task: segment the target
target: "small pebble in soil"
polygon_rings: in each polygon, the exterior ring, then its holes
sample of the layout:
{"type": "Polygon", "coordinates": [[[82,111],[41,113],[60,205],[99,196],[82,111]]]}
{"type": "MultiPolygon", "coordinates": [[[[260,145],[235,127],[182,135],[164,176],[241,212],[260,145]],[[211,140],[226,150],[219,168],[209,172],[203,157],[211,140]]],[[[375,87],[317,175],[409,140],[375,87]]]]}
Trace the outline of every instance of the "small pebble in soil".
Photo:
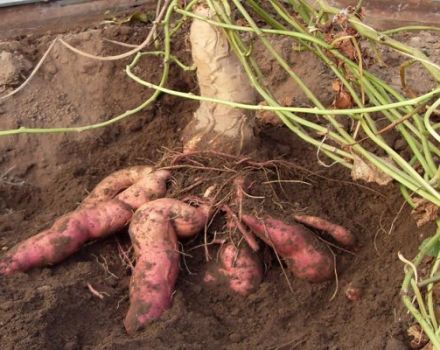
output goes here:
{"type": "Polygon", "coordinates": [[[238,308],[234,308],[233,310],[232,308],[231,315],[234,316],[235,316],[239,314],[240,313],[240,309],[238,308]]]}
{"type": "Polygon", "coordinates": [[[237,343],[241,341],[242,340],[242,336],[239,334],[235,333],[231,333],[229,336],[230,341],[234,343],[237,343]]]}
{"type": "Polygon", "coordinates": [[[44,285],[39,287],[36,289],[38,292],[44,293],[50,291],[52,288],[48,285],[44,285]]]}
{"type": "Polygon", "coordinates": [[[64,346],[64,350],[73,350],[78,349],[78,347],[76,343],[77,342],[72,341],[71,342],[67,342],[64,346]]]}
{"type": "Polygon", "coordinates": [[[351,283],[349,283],[346,288],[345,290],[345,294],[348,300],[349,299],[351,301],[358,301],[362,296],[362,290],[357,286],[351,283]]]}

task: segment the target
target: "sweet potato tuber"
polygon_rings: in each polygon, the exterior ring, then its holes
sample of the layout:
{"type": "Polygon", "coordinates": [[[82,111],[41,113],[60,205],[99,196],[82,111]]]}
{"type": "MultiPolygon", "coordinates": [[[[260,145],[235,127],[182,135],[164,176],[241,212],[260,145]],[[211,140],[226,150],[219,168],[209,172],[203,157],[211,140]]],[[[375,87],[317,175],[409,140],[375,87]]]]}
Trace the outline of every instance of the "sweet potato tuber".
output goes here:
{"type": "Polygon", "coordinates": [[[89,194],[81,203],[80,207],[90,206],[100,202],[114,198],[118,194],[132,185],[145,176],[153,172],[153,168],[149,166],[135,166],[123,169],[114,172],[99,182],[89,194]]]}
{"type": "Polygon", "coordinates": [[[143,327],[148,321],[158,319],[162,314],[166,310],[170,307],[175,283],[177,278],[179,265],[179,255],[175,230],[170,222],[161,214],[154,212],[149,215],[147,220],[136,219],[137,215],[136,213],[129,231],[132,238],[136,256],[136,264],[130,282],[130,306],[124,321],[124,324],[128,334],[132,334],[143,327]]]}
{"type": "Polygon", "coordinates": [[[229,289],[243,296],[247,296],[256,290],[262,281],[263,273],[260,258],[246,246],[238,248],[233,243],[228,243],[220,248],[219,257],[219,261],[210,269],[206,273],[204,279],[205,283],[211,283],[218,284],[225,281],[229,289]]]}
{"type": "Polygon", "coordinates": [[[113,199],[97,203],[89,207],[80,208],[63,216],[56,220],[52,227],[16,245],[0,260],[0,274],[6,275],[19,271],[26,271],[33,267],[49,265],[59,262],[77,251],[87,241],[103,237],[120,230],[130,221],[133,211],[141,204],[153,198],[164,195],[166,191],[166,182],[170,175],[167,171],[159,171],[145,176],[130,188],[126,190],[113,199]]]}
{"type": "Polygon", "coordinates": [[[352,247],[356,244],[356,240],[349,230],[339,225],[330,222],[326,220],[319,217],[306,215],[295,215],[294,217],[296,221],[317,229],[325,231],[333,237],[337,241],[343,245],[348,247],[352,247]]]}
{"type": "Polygon", "coordinates": [[[294,224],[289,225],[279,220],[268,217],[264,219],[258,219],[250,215],[242,215],[243,222],[260,238],[274,249],[279,255],[285,259],[290,269],[296,277],[306,279],[312,282],[319,282],[331,279],[334,275],[334,262],[332,256],[323,243],[316,238],[311,231],[302,225],[294,224]]]}
{"type": "Polygon", "coordinates": [[[130,283],[130,306],[124,322],[127,333],[132,334],[143,327],[147,322],[158,319],[164,311],[170,307],[174,288],[178,273],[179,254],[177,246],[177,237],[183,238],[193,236],[203,229],[209,216],[209,208],[203,205],[196,208],[175,199],[164,198],[152,201],[140,207],[134,215],[129,228],[129,232],[133,245],[136,258],[136,263],[130,283]]]}
{"type": "Polygon", "coordinates": [[[156,199],[164,196],[166,192],[166,184],[171,176],[170,172],[166,170],[158,170],[151,174],[146,175],[141,177],[138,181],[116,196],[117,199],[127,204],[133,208],[133,209],[137,209],[145,203],[156,199]]]}

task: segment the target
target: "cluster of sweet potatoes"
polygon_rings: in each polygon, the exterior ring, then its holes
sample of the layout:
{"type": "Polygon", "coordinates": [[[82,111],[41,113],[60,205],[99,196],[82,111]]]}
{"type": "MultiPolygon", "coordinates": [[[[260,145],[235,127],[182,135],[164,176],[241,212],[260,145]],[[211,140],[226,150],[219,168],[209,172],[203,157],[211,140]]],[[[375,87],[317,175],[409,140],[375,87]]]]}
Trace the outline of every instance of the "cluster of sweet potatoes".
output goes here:
{"type": "MultiPolygon", "coordinates": [[[[328,246],[314,234],[310,229],[298,223],[289,224],[269,216],[260,218],[247,214],[242,214],[240,220],[245,226],[240,231],[248,229],[260,239],[273,249],[279,257],[283,258],[289,269],[296,277],[313,282],[322,282],[334,278],[335,266],[334,258],[328,246]]],[[[261,262],[257,253],[258,247],[252,248],[246,242],[239,247],[230,242],[223,245],[219,251],[217,264],[206,273],[204,279],[205,283],[218,283],[225,282],[232,291],[245,296],[257,289],[263,277],[261,262]]],[[[320,218],[312,216],[295,216],[296,221],[304,223],[311,227],[326,231],[340,244],[348,248],[354,247],[355,243],[354,236],[346,229],[320,218]]]]}
{"type": "MultiPolygon", "coordinates": [[[[150,321],[157,319],[170,307],[179,270],[179,259],[178,240],[194,236],[205,228],[213,210],[206,199],[195,205],[171,198],[165,198],[170,172],[165,170],[154,171],[151,167],[132,167],[112,174],[99,183],[75,210],[57,219],[50,228],[18,244],[7,252],[0,260],[0,275],[8,275],[19,271],[24,272],[34,267],[51,265],[59,262],[80,249],[85,242],[98,239],[120,231],[127,226],[134,249],[136,263],[130,282],[130,306],[124,322],[127,333],[133,333],[150,321]]],[[[286,263],[294,276],[316,282],[332,279],[334,272],[334,260],[326,245],[302,224],[289,224],[270,217],[258,218],[248,214],[235,215],[229,208],[226,212],[228,228],[235,227],[242,233],[245,242],[237,246],[231,241],[224,242],[219,250],[218,259],[204,277],[205,282],[226,282],[230,290],[244,296],[256,290],[263,279],[262,263],[257,252],[259,248],[257,237],[271,247],[286,263]]],[[[354,246],[355,240],[348,230],[316,217],[296,216],[296,221],[326,231],[344,246],[354,246]]]]}
{"type": "Polygon", "coordinates": [[[7,275],[19,271],[26,271],[30,268],[54,264],[61,261],[75,252],[87,241],[101,238],[121,230],[130,220],[135,210],[144,203],[162,196],[166,193],[166,183],[170,176],[169,171],[161,171],[153,172],[151,167],[134,167],[116,172],[103,180],[84,200],[77,209],[57,219],[50,228],[20,243],[7,252],[5,256],[0,260],[0,274],[7,275]]]}

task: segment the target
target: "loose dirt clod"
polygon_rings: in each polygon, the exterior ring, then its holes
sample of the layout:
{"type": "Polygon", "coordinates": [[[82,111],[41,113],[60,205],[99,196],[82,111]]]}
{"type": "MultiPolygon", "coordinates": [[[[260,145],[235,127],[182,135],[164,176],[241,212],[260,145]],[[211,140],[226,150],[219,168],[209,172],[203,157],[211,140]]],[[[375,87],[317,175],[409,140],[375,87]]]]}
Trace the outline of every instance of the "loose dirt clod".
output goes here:
{"type": "Polygon", "coordinates": [[[439,207],[432,203],[420,198],[414,198],[413,201],[416,206],[412,211],[413,216],[416,221],[418,228],[426,224],[435,220],[439,217],[439,207]]]}
{"type": "Polygon", "coordinates": [[[30,62],[25,59],[20,55],[14,55],[10,52],[6,51],[0,51],[0,92],[4,91],[8,86],[16,84],[21,80],[23,73],[31,67],[30,62]]]}
{"type": "Polygon", "coordinates": [[[346,296],[348,300],[355,302],[359,300],[362,296],[362,292],[361,288],[351,283],[349,283],[345,289],[345,296],[346,296]]]}
{"type": "Polygon", "coordinates": [[[384,186],[390,183],[393,179],[388,175],[374,167],[374,165],[368,163],[361,158],[354,155],[354,161],[351,173],[353,180],[362,180],[368,182],[373,182],[378,184],[384,186]]]}

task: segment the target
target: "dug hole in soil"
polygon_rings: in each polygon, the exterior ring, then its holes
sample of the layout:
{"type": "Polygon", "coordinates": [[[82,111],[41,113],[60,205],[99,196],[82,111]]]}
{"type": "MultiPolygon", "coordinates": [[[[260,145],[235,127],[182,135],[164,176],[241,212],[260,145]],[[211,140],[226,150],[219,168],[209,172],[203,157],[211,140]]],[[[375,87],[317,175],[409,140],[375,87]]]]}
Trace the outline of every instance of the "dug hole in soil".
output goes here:
{"type": "MultiPolygon", "coordinates": [[[[261,129],[261,144],[258,153],[269,159],[285,159],[309,171],[297,171],[297,179],[310,185],[295,182],[283,184],[286,207],[323,217],[349,228],[360,242],[360,249],[352,254],[334,250],[342,258],[338,268],[338,280],[315,284],[289,276],[292,292],[280,266],[271,254],[272,263],[266,265],[264,281],[258,291],[246,298],[230,294],[224,290],[205,287],[201,282],[204,269],[203,249],[193,250],[182,265],[172,307],[162,318],[134,336],[125,334],[123,319],[128,308],[128,286],[130,270],[120,257],[120,249],[128,249],[130,242],[126,231],[101,241],[89,244],[64,262],[50,268],[38,269],[0,279],[0,343],[2,349],[256,349],[379,349],[394,350],[407,348],[406,330],[412,322],[400,301],[399,291],[404,269],[397,257],[399,250],[407,259],[414,256],[422,240],[434,231],[432,226],[417,228],[396,186],[381,187],[352,181],[348,170],[338,166],[325,167],[319,164],[316,149],[305,144],[283,126],[261,129]],[[344,292],[349,285],[359,287],[362,293],[358,301],[348,300],[344,292]],[[105,296],[102,300],[93,295],[87,287],[88,283],[105,296]]],[[[5,251],[18,242],[48,227],[55,218],[73,209],[100,180],[113,171],[130,165],[155,164],[167,150],[181,148],[180,133],[197,107],[197,103],[163,95],[151,107],[124,121],[106,128],[80,134],[19,135],[0,139],[0,249],[5,251]]],[[[128,61],[98,62],[79,57],[57,44],[39,73],[23,91],[0,104],[0,128],[66,126],[82,125],[104,120],[140,104],[152,92],[127,79],[124,69],[128,61]]],[[[102,55],[122,53],[125,49],[104,41],[104,38],[133,43],[140,43],[148,32],[148,27],[136,26],[97,25],[66,33],[64,39],[84,50],[102,55]]],[[[1,88],[6,90],[19,84],[43,54],[54,36],[47,34],[40,36],[29,35],[0,42],[0,54],[12,57],[10,69],[1,88]]],[[[331,78],[325,68],[309,54],[294,52],[287,42],[279,41],[277,47],[317,95],[329,105],[332,99],[331,78]]],[[[271,86],[279,97],[289,96],[299,105],[307,102],[277,65],[266,58],[262,49],[255,50],[271,86]]],[[[431,33],[418,33],[399,38],[427,51],[433,61],[440,62],[439,36],[431,33]]],[[[168,86],[174,89],[198,93],[194,73],[183,73],[173,65],[168,86]]],[[[384,49],[385,68],[372,67],[398,87],[399,66],[404,59],[384,49]]],[[[135,72],[149,81],[158,81],[160,60],[149,56],[135,72]]],[[[425,72],[413,66],[407,73],[412,88],[419,93],[428,89],[425,72]]],[[[190,64],[190,51],[184,36],[173,41],[173,51],[190,64]]]]}

